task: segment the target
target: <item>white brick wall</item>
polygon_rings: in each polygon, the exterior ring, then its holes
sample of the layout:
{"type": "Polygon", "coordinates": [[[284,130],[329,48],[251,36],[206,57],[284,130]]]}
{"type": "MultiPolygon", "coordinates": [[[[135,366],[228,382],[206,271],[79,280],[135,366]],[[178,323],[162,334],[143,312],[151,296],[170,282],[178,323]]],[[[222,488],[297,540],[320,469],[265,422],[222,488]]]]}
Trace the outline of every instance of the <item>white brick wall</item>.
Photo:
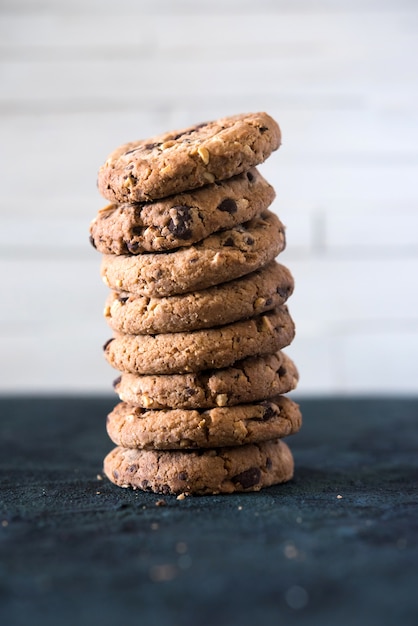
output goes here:
{"type": "Polygon", "coordinates": [[[367,393],[417,393],[418,313],[417,277],[418,263],[418,4],[413,0],[213,0],[210,4],[188,0],[71,0],[3,0],[0,9],[0,147],[1,169],[0,232],[0,274],[3,286],[0,313],[0,392],[109,392],[115,372],[104,362],[100,347],[110,334],[101,314],[107,292],[99,277],[100,256],[88,246],[88,225],[104,202],[96,191],[96,172],[108,153],[122,142],[224,115],[253,110],[266,110],[278,120],[283,130],[283,146],[260,169],[278,191],[274,209],[287,226],[288,248],[280,259],[293,271],[297,288],[289,304],[297,325],[297,337],[288,351],[301,370],[300,394],[367,393]]]}

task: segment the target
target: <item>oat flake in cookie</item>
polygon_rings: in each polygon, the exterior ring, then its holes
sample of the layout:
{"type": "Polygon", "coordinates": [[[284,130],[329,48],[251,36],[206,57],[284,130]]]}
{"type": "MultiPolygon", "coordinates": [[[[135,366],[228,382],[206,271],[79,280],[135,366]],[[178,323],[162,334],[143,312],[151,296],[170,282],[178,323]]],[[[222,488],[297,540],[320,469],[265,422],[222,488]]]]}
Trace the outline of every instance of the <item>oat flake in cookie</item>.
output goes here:
{"type": "Polygon", "coordinates": [[[98,187],[101,194],[113,203],[140,202],[158,199],[174,194],[192,190],[217,181],[224,180],[248,170],[264,161],[281,144],[281,133],[278,124],[265,112],[237,115],[162,134],[151,138],[127,143],[115,150],[100,169],[98,176],[98,187]]]}

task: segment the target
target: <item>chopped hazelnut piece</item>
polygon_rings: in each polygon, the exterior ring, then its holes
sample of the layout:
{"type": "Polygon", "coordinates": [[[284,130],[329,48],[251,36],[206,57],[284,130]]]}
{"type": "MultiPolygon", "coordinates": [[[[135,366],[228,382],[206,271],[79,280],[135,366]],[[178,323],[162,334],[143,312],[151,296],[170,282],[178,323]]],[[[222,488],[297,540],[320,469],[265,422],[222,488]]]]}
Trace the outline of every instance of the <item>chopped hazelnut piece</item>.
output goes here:
{"type": "Polygon", "coordinates": [[[197,151],[200,157],[204,163],[205,165],[209,163],[210,155],[210,154],[206,147],[200,146],[197,151]]]}
{"type": "Polygon", "coordinates": [[[216,404],[220,407],[226,406],[228,401],[228,397],[227,394],[218,394],[216,397],[216,404]]]}
{"type": "Polygon", "coordinates": [[[203,175],[203,176],[209,183],[213,183],[215,181],[215,177],[212,173],[208,172],[204,172],[203,175]]]}

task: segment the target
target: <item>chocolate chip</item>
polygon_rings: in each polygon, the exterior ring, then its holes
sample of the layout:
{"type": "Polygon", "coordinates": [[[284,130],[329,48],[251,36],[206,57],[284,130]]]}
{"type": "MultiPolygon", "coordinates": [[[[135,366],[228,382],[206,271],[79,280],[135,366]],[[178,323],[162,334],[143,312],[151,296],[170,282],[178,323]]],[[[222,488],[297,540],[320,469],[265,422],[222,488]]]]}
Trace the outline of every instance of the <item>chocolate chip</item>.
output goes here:
{"type": "Polygon", "coordinates": [[[264,126],[261,126],[259,129],[260,133],[262,134],[268,130],[268,127],[264,126]]]}
{"type": "Polygon", "coordinates": [[[263,316],[258,316],[254,318],[254,319],[256,326],[258,332],[262,332],[264,327],[264,325],[263,316]]]}
{"type": "Polygon", "coordinates": [[[283,298],[287,298],[290,290],[289,287],[277,287],[277,290],[276,290],[278,294],[279,295],[283,298]]]}
{"type": "Polygon", "coordinates": [[[112,475],[113,473],[113,477],[117,480],[119,478],[119,474],[117,470],[113,470],[112,475]]]}
{"type": "Polygon", "coordinates": [[[128,472],[130,473],[134,473],[138,470],[138,466],[137,464],[133,464],[128,467],[128,472]]]}
{"type": "Polygon", "coordinates": [[[273,302],[272,298],[268,298],[265,302],[266,307],[267,306],[270,306],[273,302]]]}
{"type": "Polygon", "coordinates": [[[233,247],[235,244],[234,239],[232,237],[228,237],[223,243],[222,245],[225,247],[233,247]]]}
{"type": "Polygon", "coordinates": [[[168,229],[172,234],[180,239],[186,240],[191,238],[192,234],[191,228],[192,218],[191,213],[192,207],[184,205],[172,206],[172,210],[176,211],[176,220],[171,219],[168,225],[168,229]]]}
{"type": "Polygon", "coordinates": [[[253,181],[255,177],[254,176],[251,172],[247,172],[246,175],[248,180],[251,182],[253,181]]]}
{"type": "Polygon", "coordinates": [[[103,351],[105,351],[110,344],[114,339],[115,338],[110,338],[103,346],[103,351]]]}
{"type": "Polygon", "coordinates": [[[223,212],[226,212],[230,214],[233,214],[237,212],[237,205],[235,201],[231,198],[226,198],[218,205],[217,209],[223,212]]]}
{"type": "Polygon", "coordinates": [[[139,147],[133,149],[126,152],[125,151],[125,156],[133,153],[141,149],[143,149],[143,146],[139,146],[139,147]]]}
{"type": "Polygon", "coordinates": [[[188,475],[186,471],[183,471],[178,473],[178,479],[182,481],[186,481],[188,479],[188,475]]]}
{"type": "Polygon", "coordinates": [[[161,145],[162,144],[156,143],[150,143],[146,144],[142,144],[124,153],[125,156],[136,152],[142,150],[151,150],[161,145]]]}
{"type": "Polygon", "coordinates": [[[189,397],[197,394],[197,390],[192,388],[187,387],[186,389],[185,387],[185,395],[187,395],[189,397]]]}
{"type": "Polygon", "coordinates": [[[248,245],[253,245],[254,243],[254,239],[252,237],[248,236],[245,239],[245,243],[248,245]]]}
{"type": "Polygon", "coordinates": [[[263,421],[267,421],[276,415],[276,411],[275,410],[271,405],[270,403],[266,402],[262,403],[263,407],[263,421]]]}
{"type": "Polygon", "coordinates": [[[145,479],[141,481],[141,485],[142,489],[146,490],[147,489],[149,488],[149,481],[145,479]]]}
{"type": "Polygon", "coordinates": [[[121,304],[125,304],[128,301],[129,297],[127,296],[120,296],[119,295],[118,300],[121,304]]]}
{"type": "Polygon", "coordinates": [[[203,122],[198,124],[193,127],[193,132],[199,129],[203,128],[207,126],[207,122],[203,122]]]}
{"type": "Polygon", "coordinates": [[[136,254],[140,249],[141,247],[139,243],[137,242],[126,242],[126,247],[128,251],[132,254],[136,254]]]}
{"type": "Polygon", "coordinates": [[[260,468],[253,467],[231,478],[231,481],[235,484],[240,484],[243,489],[247,489],[259,483],[261,475],[260,468]]]}
{"type": "Polygon", "coordinates": [[[267,456],[266,463],[266,468],[267,470],[271,469],[272,465],[272,460],[268,457],[267,456]]]}
{"type": "Polygon", "coordinates": [[[114,389],[118,386],[121,381],[121,376],[120,376],[115,379],[114,380],[112,384],[114,389]]]}
{"type": "Polygon", "coordinates": [[[136,236],[140,236],[143,234],[143,230],[142,226],[133,226],[131,230],[132,235],[136,236]]]}
{"type": "Polygon", "coordinates": [[[281,377],[285,375],[286,375],[287,371],[285,367],[282,366],[281,365],[277,371],[277,372],[280,378],[281,377]]]}
{"type": "Polygon", "coordinates": [[[185,131],[175,135],[170,138],[175,141],[183,137],[186,137],[190,135],[197,130],[206,126],[208,124],[204,123],[203,123],[196,125],[185,131]]]}
{"type": "Polygon", "coordinates": [[[94,247],[93,248],[97,249],[97,247],[94,241],[94,240],[93,236],[90,236],[89,239],[90,244],[94,247]]]}
{"type": "Polygon", "coordinates": [[[160,484],[158,491],[163,494],[165,495],[169,495],[171,493],[171,489],[170,489],[169,485],[165,484],[161,485],[160,484]]]}

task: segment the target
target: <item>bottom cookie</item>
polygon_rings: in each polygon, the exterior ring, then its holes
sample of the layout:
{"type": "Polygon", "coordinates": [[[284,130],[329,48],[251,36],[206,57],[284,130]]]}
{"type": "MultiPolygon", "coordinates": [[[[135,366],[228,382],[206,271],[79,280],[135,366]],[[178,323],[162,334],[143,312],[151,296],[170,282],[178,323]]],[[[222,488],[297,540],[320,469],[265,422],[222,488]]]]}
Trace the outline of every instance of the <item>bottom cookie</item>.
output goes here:
{"type": "Polygon", "coordinates": [[[257,444],[193,451],[163,451],[145,450],[116,447],[104,459],[104,472],[111,482],[121,487],[127,487],[164,494],[174,494],[198,495],[256,491],[269,486],[290,480],[293,476],[294,464],[291,451],[282,440],[276,439],[257,444]]]}

